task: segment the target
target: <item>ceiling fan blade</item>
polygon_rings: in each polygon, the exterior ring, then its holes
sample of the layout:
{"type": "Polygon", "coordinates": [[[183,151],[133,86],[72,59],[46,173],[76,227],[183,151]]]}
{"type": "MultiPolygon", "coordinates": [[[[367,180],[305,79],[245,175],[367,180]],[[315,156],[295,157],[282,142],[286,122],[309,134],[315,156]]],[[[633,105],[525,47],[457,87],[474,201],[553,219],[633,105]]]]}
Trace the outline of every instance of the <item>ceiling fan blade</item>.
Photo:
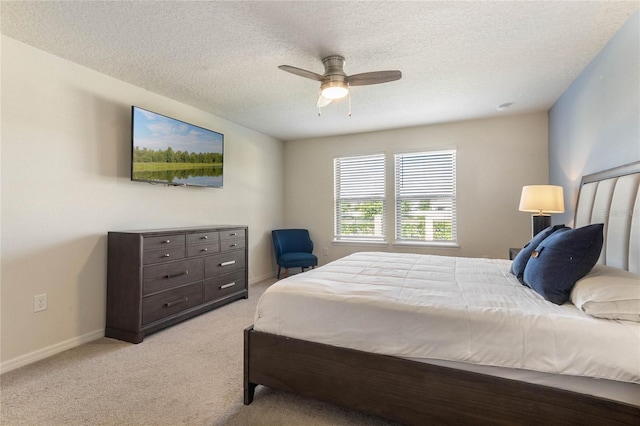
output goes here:
{"type": "Polygon", "coordinates": [[[309,71],[295,67],[286,65],[282,65],[277,67],[284,71],[303,77],[318,81],[322,81],[323,77],[322,75],[309,71]]]}
{"type": "Polygon", "coordinates": [[[326,106],[330,104],[332,100],[321,95],[320,95],[317,102],[317,108],[321,108],[326,106]]]}
{"type": "Polygon", "coordinates": [[[388,71],[380,71],[357,74],[347,77],[347,80],[350,86],[356,86],[376,84],[388,82],[398,80],[402,77],[401,71],[395,70],[390,70],[388,71]]]}

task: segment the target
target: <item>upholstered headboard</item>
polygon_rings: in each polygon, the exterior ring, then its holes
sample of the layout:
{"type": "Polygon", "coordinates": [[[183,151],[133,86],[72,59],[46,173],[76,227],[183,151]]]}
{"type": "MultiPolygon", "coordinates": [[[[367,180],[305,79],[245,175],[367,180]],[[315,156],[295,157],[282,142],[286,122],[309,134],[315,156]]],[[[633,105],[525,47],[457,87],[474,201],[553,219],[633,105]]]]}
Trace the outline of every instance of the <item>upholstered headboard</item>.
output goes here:
{"type": "Polygon", "coordinates": [[[594,223],[604,223],[604,243],[601,255],[598,263],[624,269],[636,273],[640,273],[640,161],[586,176],[582,180],[576,210],[574,227],[579,227],[594,223]]]}

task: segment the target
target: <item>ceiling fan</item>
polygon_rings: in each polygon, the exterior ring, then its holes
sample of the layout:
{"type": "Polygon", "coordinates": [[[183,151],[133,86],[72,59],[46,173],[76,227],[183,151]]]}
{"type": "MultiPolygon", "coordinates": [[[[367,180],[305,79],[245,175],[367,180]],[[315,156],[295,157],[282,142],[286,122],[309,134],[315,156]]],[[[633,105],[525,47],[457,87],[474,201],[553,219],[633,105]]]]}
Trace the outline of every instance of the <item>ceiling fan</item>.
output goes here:
{"type": "Polygon", "coordinates": [[[350,94],[350,86],[357,86],[377,84],[398,80],[402,77],[401,71],[395,70],[369,72],[348,76],[344,71],[345,57],[337,55],[332,55],[321,59],[325,69],[324,75],[287,65],[280,65],[278,68],[296,75],[321,82],[320,91],[320,95],[316,107],[321,108],[330,104],[332,100],[342,98],[350,94]]]}

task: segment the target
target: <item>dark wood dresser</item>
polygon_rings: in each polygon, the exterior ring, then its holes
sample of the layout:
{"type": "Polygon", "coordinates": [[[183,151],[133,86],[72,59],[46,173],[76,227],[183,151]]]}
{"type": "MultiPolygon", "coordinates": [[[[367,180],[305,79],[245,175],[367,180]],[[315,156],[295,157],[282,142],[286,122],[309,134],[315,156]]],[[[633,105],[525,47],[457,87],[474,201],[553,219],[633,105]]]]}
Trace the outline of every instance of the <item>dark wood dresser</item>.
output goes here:
{"type": "Polygon", "coordinates": [[[114,232],[108,232],[108,246],[106,336],[134,343],[142,342],[145,335],[242,298],[248,298],[248,229],[244,226],[209,226],[200,227],[114,232]]]}

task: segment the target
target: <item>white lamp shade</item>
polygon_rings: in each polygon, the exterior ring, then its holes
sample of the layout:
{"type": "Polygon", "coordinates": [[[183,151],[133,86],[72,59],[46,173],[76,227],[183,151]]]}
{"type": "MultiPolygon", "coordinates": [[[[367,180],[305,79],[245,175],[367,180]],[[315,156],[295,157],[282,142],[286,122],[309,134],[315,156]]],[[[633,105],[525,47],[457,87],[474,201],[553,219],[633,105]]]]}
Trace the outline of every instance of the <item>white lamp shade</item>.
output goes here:
{"type": "Polygon", "coordinates": [[[339,99],[348,95],[349,89],[347,84],[341,81],[329,81],[321,84],[321,92],[322,96],[328,99],[339,99]]]}
{"type": "Polygon", "coordinates": [[[520,201],[519,210],[527,212],[535,212],[540,214],[551,213],[564,213],[564,204],[563,189],[561,186],[549,185],[530,185],[523,187],[520,201]]]}

